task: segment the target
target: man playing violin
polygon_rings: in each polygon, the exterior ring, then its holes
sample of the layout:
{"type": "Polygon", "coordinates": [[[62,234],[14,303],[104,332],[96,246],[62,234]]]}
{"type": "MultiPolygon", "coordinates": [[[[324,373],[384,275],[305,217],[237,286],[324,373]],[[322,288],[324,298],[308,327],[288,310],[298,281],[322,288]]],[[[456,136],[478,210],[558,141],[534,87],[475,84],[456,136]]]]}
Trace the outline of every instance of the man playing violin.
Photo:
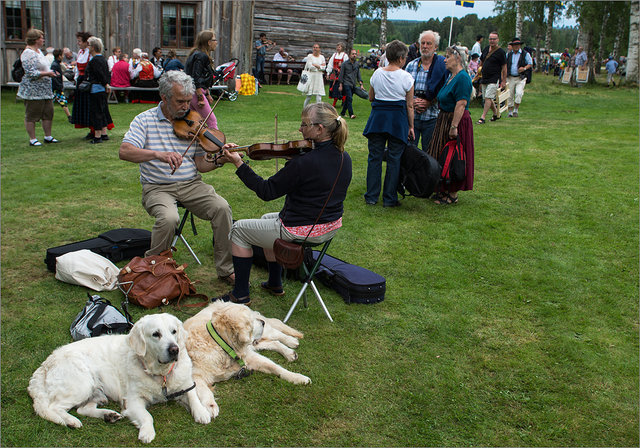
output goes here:
{"type": "Polygon", "coordinates": [[[256,52],[256,63],[255,76],[260,83],[265,83],[264,74],[264,68],[266,56],[266,52],[270,47],[275,45],[275,43],[271,41],[267,40],[265,33],[260,33],[258,41],[257,39],[254,45],[256,52]]]}
{"type": "Polygon", "coordinates": [[[236,282],[233,291],[216,299],[250,305],[249,282],[253,254],[252,245],[262,247],[268,263],[269,279],[260,285],[265,291],[277,296],[284,295],[281,279],[282,267],[276,263],[273,249],[274,239],[281,238],[287,241],[306,241],[310,243],[321,243],[333,237],[342,224],[343,204],[352,175],[351,159],[344,149],[348,134],[347,126],[344,120],[331,105],[324,103],[315,103],[303,108],[300,130],[304,138],[313,142],[313,149],[288,161],[282,169],[268,179],[264,179],[255,173],[232,148],[237,145],[231,144],[224,145],[225,158],[236,166],[236,174],[247,187],[255,192],[260,199],[268,201],[285,196],[284,208],[279,212],[268,213],[257,219],[243,219],[234,223],[230,235],[232,246],[233,262],[236,282]]]}
{"type": "Polygon", "coordinates": [[[176,205],[178,201],[200,219],[210,220],[214,238],[214,256],[218,277],[232,285],[235,279],[233,268],[229,235],[232,223],[232,211],[226,200],[215,192],[214,187],[202,181],[200,173],[208,172],[216,168],[216,164],[208,161],[197,140],[184,153],[189,141],[179,139],[174,133],[174,124],[187,114],[195,89],[192,78],[182,71],[168,71],[159,79],[159,92],[162,100],[157,107],[147,110],[134,118],[119,150],[120,159],[139,164],[142,187],[142,203],[147,212],[156,219],[152,232],[151,246],[144,256],[154,255],[169,249],[180,219],[176,205]]]}

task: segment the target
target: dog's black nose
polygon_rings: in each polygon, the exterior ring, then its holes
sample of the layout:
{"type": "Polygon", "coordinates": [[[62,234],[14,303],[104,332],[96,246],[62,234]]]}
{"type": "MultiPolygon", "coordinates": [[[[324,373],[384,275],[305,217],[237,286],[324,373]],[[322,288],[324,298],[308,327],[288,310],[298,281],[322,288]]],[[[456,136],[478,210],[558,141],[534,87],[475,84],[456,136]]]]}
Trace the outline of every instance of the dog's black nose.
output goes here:
{"type": "Polygon", "coordinates": [[[173,344],[168,348],[168,352],[172,360],[177,360],[179,352],[179,348],[177,345],[173,344]]]}

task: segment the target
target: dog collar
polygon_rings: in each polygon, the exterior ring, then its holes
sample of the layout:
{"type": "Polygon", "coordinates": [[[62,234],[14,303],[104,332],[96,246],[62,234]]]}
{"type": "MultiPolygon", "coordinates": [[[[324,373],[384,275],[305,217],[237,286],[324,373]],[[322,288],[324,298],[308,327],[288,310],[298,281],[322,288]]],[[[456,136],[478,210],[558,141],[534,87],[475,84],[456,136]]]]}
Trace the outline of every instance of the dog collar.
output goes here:
{"type": "Polygon", "coordinates": [[[246,376],[250,373],[246,368],[246,364],[237,354],[233,349],[217,332],[210,321],[208,321],[206,326],[208,331],[210,335],[219,346],[233,359],[241,366],[241,369],[236,376],[239,379],[246,376]]]}
{"type": "MultiPolygon", "coordinates": [[[[169,394],[167,388],[167,378],[172,372],[177,362],[173,362],[169,370],[166,375],[153,375],[162,377],[162,392],[164,396],[166,401],[168,401],[186,393],[190,391],[196,387],[195,382],[188,388],[169,394]]],[[[147,372],[149,372],[144,363],[140,358],[141,365],[142,363],[143,369],[147,372]]]]}

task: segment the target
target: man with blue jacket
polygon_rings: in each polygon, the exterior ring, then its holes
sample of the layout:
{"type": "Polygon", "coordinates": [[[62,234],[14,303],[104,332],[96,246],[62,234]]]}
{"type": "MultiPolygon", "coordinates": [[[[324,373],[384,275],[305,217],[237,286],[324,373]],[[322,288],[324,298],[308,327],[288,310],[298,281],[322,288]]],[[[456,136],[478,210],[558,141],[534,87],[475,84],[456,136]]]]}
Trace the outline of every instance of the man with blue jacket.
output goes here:
{"type": "Polygon", "coordinates": [[[419,39],[421,56],[408,63],[405,69],[415,79],[414,90],[414,128],[416,139],[413,143],[417,146],[421,141],[421,148],[424,152],[428,149],[438,116],[439,110],[436,99],[437,95],[444,84],[447,72],[445,66],[444,57],[436,54],[441,36],[436,32],[428,30],[421,33],[419,39]]]}

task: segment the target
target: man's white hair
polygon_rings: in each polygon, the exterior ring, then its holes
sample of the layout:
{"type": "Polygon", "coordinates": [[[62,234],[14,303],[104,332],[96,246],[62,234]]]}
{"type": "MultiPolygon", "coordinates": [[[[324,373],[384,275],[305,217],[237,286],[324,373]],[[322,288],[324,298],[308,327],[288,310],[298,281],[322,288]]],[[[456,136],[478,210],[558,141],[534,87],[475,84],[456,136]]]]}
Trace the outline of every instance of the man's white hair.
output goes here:
{"type": "Polygon", "coordinates": [[[434,36],[436,51],[439,46],[440,41],[440,37],[439,33],[431,30],[425,30],[420,34],[419,39],[419,43],[425,35],[430,34],[434,36]]]}
{"type": "Polygon", "coordinates": [[[183,71],[172,70],[167,72],[166,72],[160,77],[158,82],[159,86],[159,94],[171,98],[173,94],[173,88],[174,84],[180,85],[186,95],[193,95],[195,92],[195,86],[192,78],[183,71]]]}

